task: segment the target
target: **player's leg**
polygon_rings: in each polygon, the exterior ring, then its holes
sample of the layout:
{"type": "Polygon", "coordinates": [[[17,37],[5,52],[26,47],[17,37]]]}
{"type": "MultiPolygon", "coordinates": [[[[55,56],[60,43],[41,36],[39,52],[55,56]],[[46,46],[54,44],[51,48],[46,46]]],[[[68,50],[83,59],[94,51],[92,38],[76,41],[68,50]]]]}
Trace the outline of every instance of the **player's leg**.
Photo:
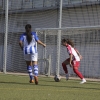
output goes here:
{"type": "Polygon", "coordinates": [[[64,70],[66,74],[68,73],[67,66],[69,63],[69,58],[65,60],[62,64],[63,70],[64,70]]]}
{"type": "Polygon", "coordinates": [[[33,63],[34,75],[35,84],[37,85],[38,83],[38,68],[37,61],[33,61],[33,63]]]}
{"type": "Polygon", "coordinates": [[[65,60],[62,64],[63,69],[66,75],[66,78],[68,81],[69,77],[67,66],[69,63],[70,59],[69,58],[65,60]]]}
{"type": "Polygon", "coordinates": [[[34,77],[35,83],[37,86],[38,82],[38,64],[37,60],[38,58],[38,54],[36,53],[31,56],[33,68],[34,70],[34,77]]]}
{"type": "Polygon", "coordinates": [[[31,83],[35,82],[33,80],[33,74],[32,67],[32,63],[30,59],[30,55],[26,54],[28,55],[24,55],[24,58],[26,62],[27,66],[27,70],[29,74],[30,79],[30,83],[31,83]]]}
{"type": "Polygon", "coordinates": [[[80,79],[82,79],[82,83],[81,81],[82,84],[86,82],[86,81],[81,73],[81,71],[80,73],[78,69],[80,65],[80,62],[78,61],[72,61],[73,69],[73,70],[80,79]]]}
{"type": "Polygon", "coordinates": [[[32,62],[30,61],[26,61],[27,66],[27,70],[29,74],[30,79],[30,83],[33,83],[34,82],[33,77],[32,64],[32,62]]]}

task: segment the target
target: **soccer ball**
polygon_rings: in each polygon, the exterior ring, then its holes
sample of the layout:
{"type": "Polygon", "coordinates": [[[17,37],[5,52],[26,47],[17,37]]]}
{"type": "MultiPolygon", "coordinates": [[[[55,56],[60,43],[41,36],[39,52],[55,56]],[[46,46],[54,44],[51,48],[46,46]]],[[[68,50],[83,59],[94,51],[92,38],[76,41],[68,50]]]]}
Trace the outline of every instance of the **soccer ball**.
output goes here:
{"type": "Polygon", "coordinates": [[[55,82],[59,82],[61,80],[61,76],[58,76],[56,74],[54,78],[55,82]]]}

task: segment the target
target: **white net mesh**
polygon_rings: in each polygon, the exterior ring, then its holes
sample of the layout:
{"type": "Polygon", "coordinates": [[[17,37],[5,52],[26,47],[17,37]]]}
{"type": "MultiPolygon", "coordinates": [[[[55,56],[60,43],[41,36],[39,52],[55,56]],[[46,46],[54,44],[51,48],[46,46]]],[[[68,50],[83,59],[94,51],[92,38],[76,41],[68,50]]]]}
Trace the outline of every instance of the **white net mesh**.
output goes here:
{"type": "MultiPolygon", "coordinates": [[[[59,24],[59,14],[60,0],[9,0],[9,9],[8,14],[9,12],[8,27],[8,35],[7,56],[7,72],[26,72],[26,66],[25,61],[24,61],[22,52],[19,47],[18,43],[20,34],[21,34],[25,31],[24,28],[26,24],[31,24],[32,26],[32,31],[35,31],[35,28],[58,28],[59,24]]],[[[89,29],[90,26],[95,26],[100,25],[100,8],[99,4],[100,4],[99,0],[63,0],[62,19],[62,27],[76,27],[89,26],[88,29],[89,29]]],[[[99,67],[99,45],[99,31],[96,27],[92,29],[94,30],[83,30],[79,31],[80,30],[75,30],[76,32],[69,30],[66,35],[75,41],[76,46],[82,54],[83,55],[85,55],[85,57],[81,63],[85,63],[84,64],[89,67],[80,67],[80,69],[85,76],[90,77],[100,77],[99,72],[98,74],[99,67]],[[94,58],[98,58],[92,65],[94,64],[95,67],[90,67],[92,63],[88,63],[91,62],[94,58]],[[86,48],[87,52],[84,52],[86,48]],[[68,34],[70,33],[71,35],[68,34]],[[93,55],[90,54],[95,54],[93,55]]],[[[55,75],[56,71],[56,62],[57,56],[53,56],[57,51],[57,37],[58,31],[56,30],[48,30],[51,32],[46,32],[46,36],[44,35],[45,31],[44,29],[44,31],[40,31],[40,33],[38,33],[40,40],[47,43],[47,45],[46,49],[39,45],[38,46],[39,55],[39,59],[42,59],[46,57],[50,54],[52,58],[53,63],[52,61],[51,74],[55,75]]],[[[4,44],[5,38],[4,40],[5,26],[5,5],[6,0],[0,0],[0,52],[0,60],[0,69],[2,72],[3,68],[3,58],[4,44]]],[[[44,61],[39,61],[39,74],[44,74],[45,72],[45,66],[46,68],[44,61]]],[[[64,49],[64,52],[61,50],[61,59],[60,64],[64,59],[65,57],[63,53],[67,51],[63,48],[62,49],[64,49]]],[[[63,75],[64,73],[60,67],[60,74],[63,75]]],[[[66,33],[67,30],[62,30],[66,33]]],[[[71,71],[70,70],[71,76],[73,71],[71,71]]],[[[64,32],[61,33],[64,34],[64,32]]],[[[83,64],[80,65],[83,66],[83,64]]]]}
{"type": "MultiPolygon", "coordinates": [[[[26,68],[26,64],[23,58],[23,54],[20,48],[19,47],[19,38],[21,34],[25,31],[25,25],[27,24],[31,24],[32,26],[32,31],[35,31],[35,28],[40,27],[54,27],[56,26],[56,22],[54,20],[56,20],[56,16],[52,15],[56,13],[57,13],[57,9],[54,9],[56,4],[56,0],[46,0],[48,1],[40,0],[19,0],[17,1],[13,0],[9,0],[9,9],[8,14],[9,12],[8,21],[8,31],[7,50],[7,54],[6,58],[7,60],[6,71],[9,72],[18,72],[22,73],[23,72],[27,72],[26,68]],[[50,23],[49,20],[52,18],[53,19],[50,23]],[[50,15],[49,17],[47,16],[50,15]],[[41,9],[42,8],[44,9],[41,9]],[[50,10],[47,10],[48,9],[50,10]],[[55,10],[52,10],[53,9],[55,10]]],[[[5,15],[4,17],[5,11],[5,4],[4,0],[1,0],[0,3],[1,6],[0,11],[0,34],[1,32],[0,39],[1,43],[0,48],[1,53],[0,68],[1,72],[3,69],[3,56],[4,44],[5,38],[4,40],[5,19],[5,15]]],[[[47,73],[47,69],[45,65],[44,67],[44,62],[46,62],[46,60],[40,60],[45,58],[43,54],[40,54],[39,57],[39,64],[38,62],[39,68],[39,74],[45,74],[47,73]]],[[[38,46],[39,50],[37,51],[42,51],[45,49],[41,46],[38,46]]],[[[48,62],[47,63],[48,65],[48,62]]]]}
{"type": "MultiPolygon", "coordinates": [[[[100,46],[99,47],[100,43],[100,32],[99,27],[97,28],[94,27],[90,28],[92,27],[84,28],[80,28],[76,27],[78,28],[73,29],[75,28],[67,28],[61,29],[61,38],[68,38],[73,40],[75,45],[75,48],[77,48],[83,57],[82,62],[81,60],[81,65],[79,69],[83,74],[85,77],[92,78],[100,78],[100,72],[99,74],[100,65],[99,67],[100,60],[100,56],[99,58],[100,54],[99,52],[100,46]]],[[[43,38],[44,33],[45,34],[47,35],[45,35],[47,47],[46,48],[46,55],[50,54],[52,59],[51,60],[51,74],[55,75],[56,74],[56,70],[57,64],[56,66],[57,58],[57,53],[58,49],[59,49],[61,50],[60,55],[60,66],[59,71],[60,69],[60,75],[64,75],[64,72],[62,66],[62,62],[68,58],[70,56],[67,53],[67,52],[66,48],[62,46],[59,48],[58,48],[57,47],[58,43],[57,45],[57,38],[58,30],[60,29],[41,29],[36,32],[42,33],[41,34],[42,36],[39,38],[43,38]]],[[[72,76],[76,76],[73,72],[73,71],[69,66],[68,68],[69,74],[72,76]]]]}
{"type": "MultiPolygon", "coordinates": [[[[63,0],[63,5],[65,5],[63,8],[62,14],[63,20],[62,18],[63,23],[62,21],[62,27],[74,27],[87,26],[91,26],[100,25],[100,20],[99,15],[100,17],[100,13],[99,8],[100,10],[99,2],[100,0],[69,0],[70,1],[68,5],[65,4],[63,0]]],[[[64,0],[67,1],[68,1],[68,0],[64,0]]]]}
{"type": "MultiPolygon", "coordinates": [[[[15,34],[9,33],[8,35],[7,50],[7,63],[6,70],[7,72],[20,73],[26,73],[27,72],[26,67],[26,62],[25,64],[23,53],[20,48],[18,42],[19,44],[19,38],[22,33],[13,33],[15,34]]],[[[46,60],[42,60],[44,59],[43,53],[44,55],[44,48],[42,46],[38,45],[39,59],[39,64],[38,62],[39,68],[39,74],[47,74],[48,70],[45,69],[47,68],[46,65],[44,67],[44,61],[46,64],[46,60]]],[[[1,40],[2,40],[4,36],[1,35],[1,40]]],[[[2,59],[0,63],[1,63],[2,66],[2,59]]],[[[2,51],[1,54],[2,56],[2,51]]],[[[48,57],[47,58],[48,60],[48,57]]],[[[2,70],[2,67],[1,68],[2,70]]]]}

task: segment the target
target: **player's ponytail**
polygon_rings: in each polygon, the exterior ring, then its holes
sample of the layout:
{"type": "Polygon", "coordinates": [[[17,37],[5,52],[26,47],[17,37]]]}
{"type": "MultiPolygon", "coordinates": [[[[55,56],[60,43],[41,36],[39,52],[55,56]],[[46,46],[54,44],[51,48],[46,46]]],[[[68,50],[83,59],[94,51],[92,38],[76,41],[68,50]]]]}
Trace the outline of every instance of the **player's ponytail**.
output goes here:
{"type": "Polygon", "coordinates": [[[74,44],[72,40],[71,39],[67,39],[67,43],[73,47],[74,47],[74,44]]]}
{"type": "Polygon", "coordinates": [[[32,25],[28,24],[25,26],[26,32],[26,34],[28,43],[29,45],[32,40],[31,30],[31,26],[32,25]]]}
{"type": "Polygon", "coordinates": [[[74,47],[74,44],[72,40],[70,39],[62,39],[62,41],[60,42],[64,43],[65,43],[65,42],[73,47],[74,47]]]}

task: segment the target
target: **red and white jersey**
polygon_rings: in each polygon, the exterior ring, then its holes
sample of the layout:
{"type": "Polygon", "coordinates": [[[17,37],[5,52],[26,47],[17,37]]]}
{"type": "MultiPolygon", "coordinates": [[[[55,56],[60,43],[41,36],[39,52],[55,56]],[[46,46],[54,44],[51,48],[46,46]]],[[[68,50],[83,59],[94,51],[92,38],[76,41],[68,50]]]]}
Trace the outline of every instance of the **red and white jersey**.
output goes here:
{"type": "Polygon", "coordinates": [[[76,51],[72,46],[68,45],[66,45],[67,49],[67,53],[68,51],[69,55],[72,54],[73,56],[73,60],[80,61],[80,59],[76,51]]]}

